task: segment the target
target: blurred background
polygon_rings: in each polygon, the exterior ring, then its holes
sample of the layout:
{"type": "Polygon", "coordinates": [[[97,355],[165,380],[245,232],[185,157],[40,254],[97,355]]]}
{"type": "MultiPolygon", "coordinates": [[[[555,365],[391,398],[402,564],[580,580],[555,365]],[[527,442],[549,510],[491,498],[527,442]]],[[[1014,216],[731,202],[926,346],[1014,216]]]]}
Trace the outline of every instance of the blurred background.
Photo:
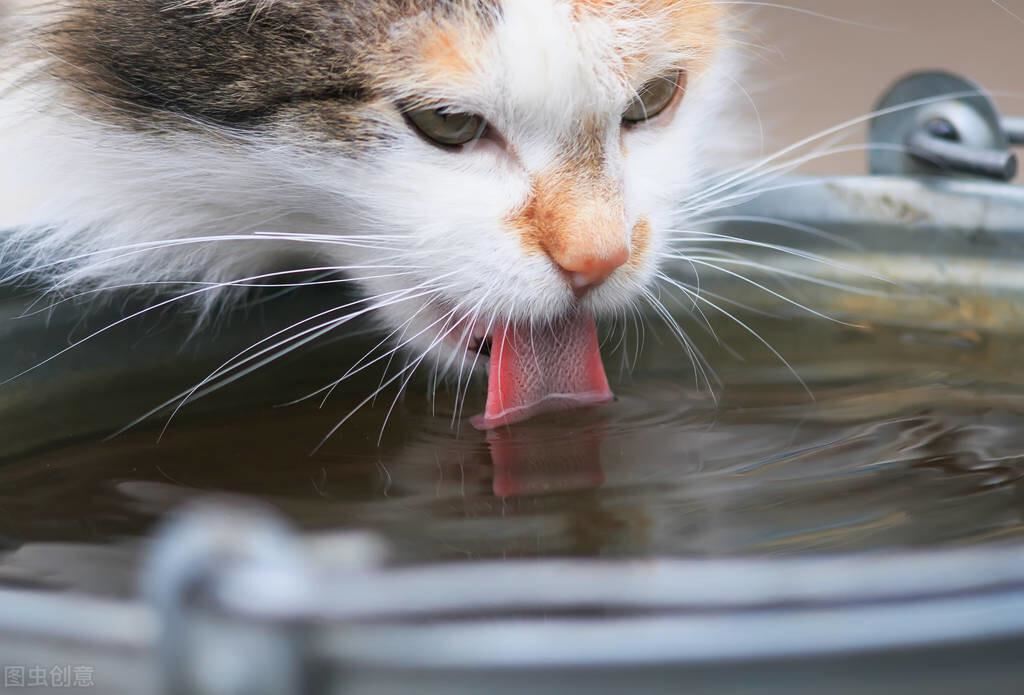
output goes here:
{"type": "MultiPolygon", "coordinates": [[[[995,95],[1005,115],[1024,115],[1024,0],[778,0],[778,4],[753,2],[752,35],[747,39],[759,45],[748,52],[754,64],[742,83],[757,105],[767,134],[766,151],[773,150],[871,110],[887,86],[904,73],[923,68],[945,68],[977,81],[995,95]]],[[[844,154],[809,163],[802,170],[809,173],[859,173],[865,170],[863,154],[844,154]]],[[[852,129],[848,143],[863,143],[864,128],[852,129]]]]}

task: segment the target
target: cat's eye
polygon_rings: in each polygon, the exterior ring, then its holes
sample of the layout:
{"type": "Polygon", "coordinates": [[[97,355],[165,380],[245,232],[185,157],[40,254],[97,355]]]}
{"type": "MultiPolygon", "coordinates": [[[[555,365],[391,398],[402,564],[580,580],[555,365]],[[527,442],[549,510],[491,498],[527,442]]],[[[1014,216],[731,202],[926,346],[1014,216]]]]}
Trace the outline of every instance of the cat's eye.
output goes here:
{"type": "Polygon", "coordinates": [[[622,119],[626,125],[637,124],[654,118],[665,111],[674,102],[676,96],[685,88],[685,72],[679,71],[660,76],[648,82],[641,87],[636,96],[623,112],[622,119]]]}
{"type": "Polygon", "coordinates": [[[483,117],[470,113],[453,111],[443,108],[407,110],[404,114],[408,120],[423,136],[440,145],[447,147],[457,147],[481,138],[487,127],[487,122],[483,117]]]}

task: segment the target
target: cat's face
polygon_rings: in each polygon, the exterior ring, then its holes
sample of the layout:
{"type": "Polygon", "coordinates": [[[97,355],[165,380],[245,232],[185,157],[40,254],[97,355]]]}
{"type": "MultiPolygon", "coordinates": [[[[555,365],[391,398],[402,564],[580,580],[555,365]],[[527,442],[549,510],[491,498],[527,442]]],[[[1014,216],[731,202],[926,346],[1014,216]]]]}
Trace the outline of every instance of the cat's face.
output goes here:
{"type": "MultiPolygon", "coordinates": [[[[709,166],[707,143],[723,138],[715,120],[721,94],[728,88],[723,8],[709,0],[73,0],[43,34],[64,107],[49,115],[75,143],[53,154],[52,171],[77,148],[91,157],[88,179],[75,183],[83,194],[57,207],[65,218],[109,230],[105,243],[130,242],[130,230],[145,225],[151,236],[279,232],[358,237],[357,241],[293,244],[358,277],[399,339],[459,355],[495,320],[543,325],[581,305],[597,314],[622,313],[649,287],[677,210],[709,166]],[[139,164],[125,167],[134,151],[139,164]],[[96,210],[85,209],[92,194],[96,210]]],[[[241,260],[280,253],[286,242],[235,252],[229,244],[187,256],[191,265],[175,268],[168,253],[145,271],[165,275],[199,270],[219,279],[247,275],[241,260]]],[[[41,206],[26,213],[26,221],[41,220],[41,206]]]]}

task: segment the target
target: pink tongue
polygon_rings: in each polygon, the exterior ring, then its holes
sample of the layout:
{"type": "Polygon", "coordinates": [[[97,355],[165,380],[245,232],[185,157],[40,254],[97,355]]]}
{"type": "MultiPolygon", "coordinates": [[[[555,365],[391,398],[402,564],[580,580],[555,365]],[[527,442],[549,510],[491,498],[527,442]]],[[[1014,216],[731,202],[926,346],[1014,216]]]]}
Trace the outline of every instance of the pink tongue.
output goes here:
{"type": "Polygon", "coordinates": [[[589,315],[582,313],[550,327],[499,325],[493,330],[488,385],[488,395],[485,413],[472,419],[472,424],[480,429],[491,429],[528,419],[538,414],[607,402],[612,396],[601,359],[594,319],[589,315]]]}

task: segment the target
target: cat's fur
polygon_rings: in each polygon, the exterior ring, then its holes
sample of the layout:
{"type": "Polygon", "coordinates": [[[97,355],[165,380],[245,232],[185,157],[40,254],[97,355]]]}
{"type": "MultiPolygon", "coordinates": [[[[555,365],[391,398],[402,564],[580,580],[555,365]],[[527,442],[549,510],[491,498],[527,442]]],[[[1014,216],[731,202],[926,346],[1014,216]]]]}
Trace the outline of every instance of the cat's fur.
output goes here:
{"type": "MultiPolygon", "coordinates": [[[[724,133],[719,121],[735,73],[726,9],[712,0],[0,0],[0,231],[4,261],[64,289],[191,281],[229,283],[289,266],[336,267],[359,281],[386,323],[424,351],[447,329],[458,339],[443,342],[456,355],[472,326],[471,320],[551,321],[579,301],[599,314],[624,310],[649,283],[677,211],[708,171],[724,133]],[[462,152],[440,150],[414,133],[399,111],[421,104],[445,104],[483,114],[499,136],[462,152]],[[580,301],[552,261],[552,248],[567,253],[603,245],[626,245],[630,261],[580,301]],[[671,118],[625,130],[620,115],[644,82],[677,67],[687,71],[686,95],[671,118]],[[327,236],[279,238],[279,233],[327,236]]],[[[201,301],[219,293],[188,288],[201,301]]]]}

